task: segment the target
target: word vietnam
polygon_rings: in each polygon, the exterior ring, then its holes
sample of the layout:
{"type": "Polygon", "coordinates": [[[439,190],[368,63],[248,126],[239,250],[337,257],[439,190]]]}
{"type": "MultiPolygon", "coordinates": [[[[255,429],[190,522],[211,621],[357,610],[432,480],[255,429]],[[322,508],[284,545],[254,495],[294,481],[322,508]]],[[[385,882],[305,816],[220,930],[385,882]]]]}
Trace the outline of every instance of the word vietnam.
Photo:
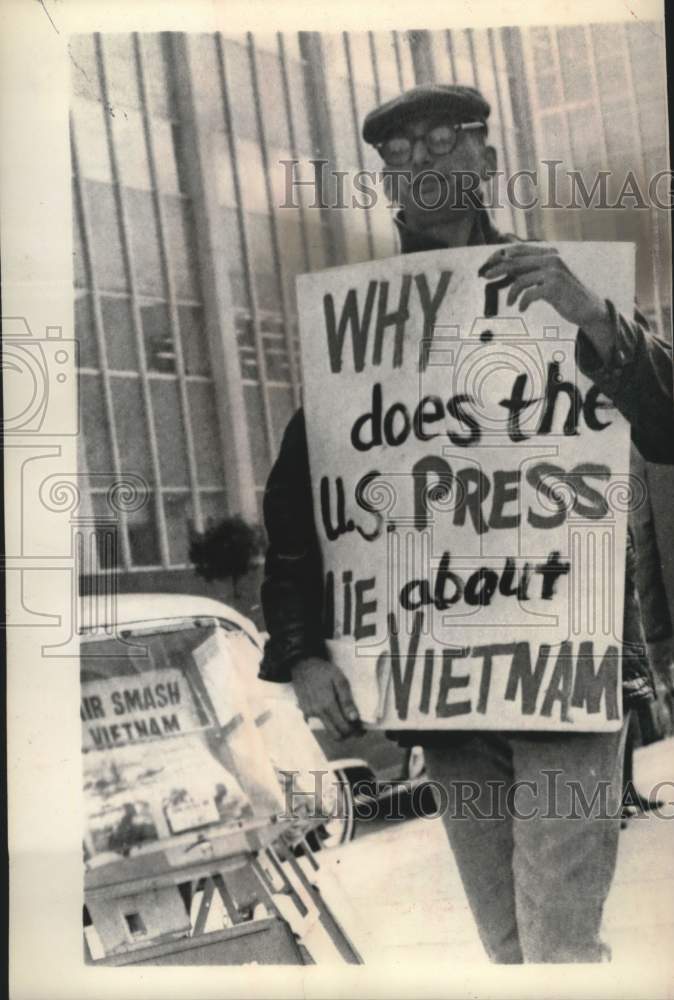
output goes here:
{"type": "Polygon", "coordinates": [[[141,687],[121,688],[106,692],[102,690],[98,693],[92,692],[82,696],[80,714],[83,722],[97,722],[92,726],[88,726],[88,735],[94,748],[117,745],[128,742],[179,733],[183,730],[180,717],[181,695],[179,682],[167,681],[141,687]],[[179,710],[165,713],[160,711],[174,706],[179,710]]]}
{"type": "Polygon", "coordinates": [[[566,639],[555,647],[542,642],[535,647],[528,641],[482,643],[464,649],[428,647],[422,653],[419,648],[424,614],[418,611],[413,622],[407,650],[401,652],[396,615],[389,614],[389,650],[380,654],[380,660],[390,659],[392,687],[397,717],[402,721],[408,718],[412,691],[417,692],[418,702],[413,709],[428,718],[447,719],[475,713],[487,716],[494,689],[499,688],[498,698],[515,703],[522,716],[549,718],[555,713],[562,722],[573,723],[573,708],[594,716],[603,711],[606,720],[620,719],[618,694],[620,657],[617,645],[608,645],[600,658],[591,640],[582,641],[576,646],[566,639]],[[466,697],[468,687],[476,690],[473,698],[466,697]]]}

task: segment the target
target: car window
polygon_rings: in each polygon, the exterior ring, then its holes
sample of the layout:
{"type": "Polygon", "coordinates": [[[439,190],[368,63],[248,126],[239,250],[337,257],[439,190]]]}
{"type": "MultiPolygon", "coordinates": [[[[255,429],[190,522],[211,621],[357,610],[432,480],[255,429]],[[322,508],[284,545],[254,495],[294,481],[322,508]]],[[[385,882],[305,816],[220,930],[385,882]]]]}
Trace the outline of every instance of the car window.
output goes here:
{"type": "Polygon", "coordinates": [[[80,654],[81,707],[83,750],[125,744],[151,738],[201,729],[215,721],[212,702],[201,680],[193,654],[217,630],[215,623],[205,627],[186,622],[176,627],[163,626],[160,631],[136,632],[123,638],[113,637],[107,639],[81,642],[80,654]]]}
{"type": "Polygon", "coordinates": [[[264,750],[241,679],[239,659],[252,648],[247,636],[223,629],[214,619],[176,622],[129,630],[118,636],[84,639],[81,644],[81,717],[86,828],[84,852],[90,866],[108,863],[112,859],[151,850],[179,834],[221,829],[276,812],[280,797],[278,781],[264,750]]]}

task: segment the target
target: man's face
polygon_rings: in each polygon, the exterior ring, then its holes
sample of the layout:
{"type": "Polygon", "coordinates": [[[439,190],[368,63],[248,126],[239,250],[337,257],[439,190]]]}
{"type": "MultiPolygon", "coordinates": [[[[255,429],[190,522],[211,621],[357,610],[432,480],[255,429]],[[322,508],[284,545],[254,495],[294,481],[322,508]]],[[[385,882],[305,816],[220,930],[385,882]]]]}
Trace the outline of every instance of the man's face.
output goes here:
{"type": "Polygon", "coordinates": [[[405,212],[406,224],[413,229],[421,229],[451,221],[472,211],[474,207],[475,194],[480,184],[496,166],[495,150],[485,143],[485,130],[457,131],[454,146],[449,153],[433,155],[426,140],[429,132],[437,126],[450,126],[457,123],[446,117],[418,117],[407,121],[394,134],[408,139],[412,143],[411,160],[400,168],[386,166],[387,172],[397,175],[397,200],[405,212]]]}

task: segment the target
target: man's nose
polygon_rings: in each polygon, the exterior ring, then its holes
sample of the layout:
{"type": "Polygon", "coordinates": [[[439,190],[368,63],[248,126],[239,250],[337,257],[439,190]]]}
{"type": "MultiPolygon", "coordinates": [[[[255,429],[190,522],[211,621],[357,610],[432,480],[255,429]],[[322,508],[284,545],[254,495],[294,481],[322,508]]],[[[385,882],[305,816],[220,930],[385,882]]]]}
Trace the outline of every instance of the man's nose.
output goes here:
{"type": "Polygon", "coordinates": [[[427,144],[423,138],[419,138],[413,142],[412,157],[413,166],[422,166],[431,162],[431,157],[428,150],[427,144]]]}

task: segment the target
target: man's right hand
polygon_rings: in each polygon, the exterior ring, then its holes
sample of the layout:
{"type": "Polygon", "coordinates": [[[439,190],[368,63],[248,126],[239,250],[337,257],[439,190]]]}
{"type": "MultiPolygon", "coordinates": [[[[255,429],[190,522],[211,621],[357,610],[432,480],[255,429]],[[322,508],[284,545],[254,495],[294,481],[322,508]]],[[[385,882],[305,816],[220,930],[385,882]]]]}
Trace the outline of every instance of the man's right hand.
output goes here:
{"type": "Polygon", "coordinates": [[[340,667],[329,661],[316,657],[308,657],[297,662],[292,668],[292,681],[300,709],[306,718],[317,718],[322,721],[327,731],[333,738],[340,739],[363,732],[362,724],[351,691],[349,682],[340,667]]]}

